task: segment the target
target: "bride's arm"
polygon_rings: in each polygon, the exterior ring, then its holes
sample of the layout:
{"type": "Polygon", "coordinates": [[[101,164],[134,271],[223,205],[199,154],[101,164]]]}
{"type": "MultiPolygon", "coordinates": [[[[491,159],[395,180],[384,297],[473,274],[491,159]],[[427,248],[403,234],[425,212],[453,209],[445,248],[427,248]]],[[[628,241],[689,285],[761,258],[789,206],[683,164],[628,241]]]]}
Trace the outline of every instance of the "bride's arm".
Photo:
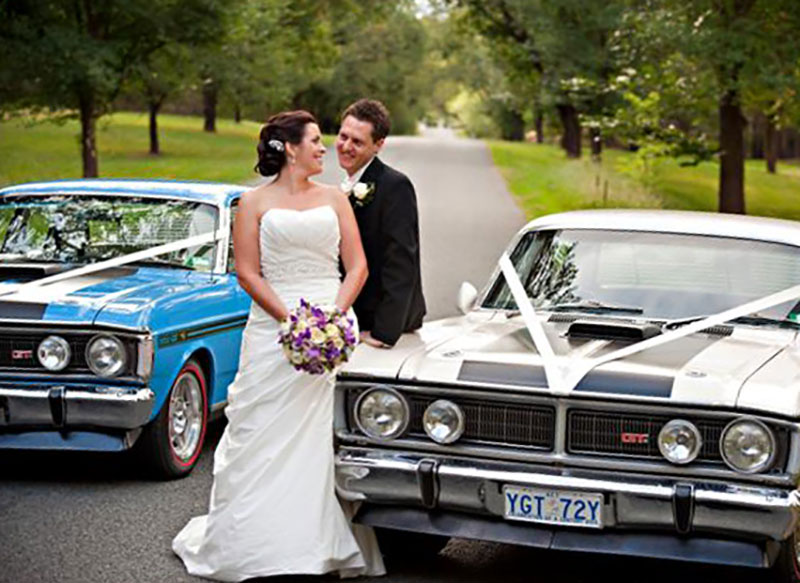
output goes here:
{"type": "Polygon", "coordinates": [[[239,284],[250,295],[252,299],[276,320],[280,321],[287,317],[288,310],[280,298],[262,276],[260,270],[259,219],[257,206],[250,193],[246,193],[241,199],[234,224],[233,232],[235,265],[239,284]]]}
{"type": "Polygon", "coordinates": [[[344,311],[349,309],[358,295],[366,281],[368,273],[366,260],[357,223],[352,209],[346,197],[334,189],[333,199],[339,222],[341,236],[340,253],[346,276],[341,285],[335,302],[337,307],[344,311]]]}

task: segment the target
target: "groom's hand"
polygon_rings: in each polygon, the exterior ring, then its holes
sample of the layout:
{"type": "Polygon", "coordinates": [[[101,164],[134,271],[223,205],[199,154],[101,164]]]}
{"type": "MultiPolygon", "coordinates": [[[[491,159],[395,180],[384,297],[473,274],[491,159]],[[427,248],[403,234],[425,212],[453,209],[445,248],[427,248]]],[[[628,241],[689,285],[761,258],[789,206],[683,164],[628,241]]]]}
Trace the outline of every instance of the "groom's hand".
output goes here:
{"type": "Polygon", "coordinates": [[[391,346],[383,342],[372,337],[369,331],[363,331],[360,335],[361,341],[371,346],[378,348],[391,348],[391,346]]]}

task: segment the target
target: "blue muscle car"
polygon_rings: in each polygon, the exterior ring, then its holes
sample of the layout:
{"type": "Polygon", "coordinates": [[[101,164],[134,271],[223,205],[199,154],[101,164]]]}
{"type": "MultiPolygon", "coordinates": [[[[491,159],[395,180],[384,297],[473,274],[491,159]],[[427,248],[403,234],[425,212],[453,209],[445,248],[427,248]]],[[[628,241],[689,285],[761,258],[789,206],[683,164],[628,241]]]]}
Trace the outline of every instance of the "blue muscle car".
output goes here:
{"type": "Polygon", "coordinates": [[[238,284],[233,269],[230,224],[243,187],[211,183],[117,180],[79,180],[29,184],[0,189],[0,449],[25,449],[117,451],[138,447],[160,476],[177,477],[190,473],[200,454],[209,417],[223,409],[229,385],[237,369],[241,335],[251,300],[238,284]],[[167,245],[170,251],[154,254],[149,250],[167,245]]]}

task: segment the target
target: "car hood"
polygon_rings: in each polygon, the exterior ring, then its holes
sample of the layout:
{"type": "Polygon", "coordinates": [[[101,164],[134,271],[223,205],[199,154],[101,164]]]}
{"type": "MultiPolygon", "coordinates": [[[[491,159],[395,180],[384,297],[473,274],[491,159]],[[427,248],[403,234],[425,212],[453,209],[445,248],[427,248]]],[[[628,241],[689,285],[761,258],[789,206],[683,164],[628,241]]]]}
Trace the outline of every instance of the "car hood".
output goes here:
{"type": "Polygon", "coordinates": [[[91,325],[96,324],[119,325],[136,328],[144,326],[145,315],[157,299],[192,286],[199,274],[178,269],[123,266],[105,270],[14,293],[14,282],[0,282],[0,320],[14,321],[19,320],[91,325]]]}
{"type": "MultiPolygon", "coordinates": [[[[574,386],[556,390],[548,387],[542,359],[521,319],[490,312],[475,312],[466,316],[429,323],[415,333],[404,335],[395,347],[388,351],[361,345],[343,372],[343,376],[392,378],[417,383],[467,385],[487,390],[509,390],[561,396],[663,402],[685,405],[736,408],[790,415],[800,415],[800,354],[795,330],[747,326],[716,327],[713,333],[697,333],[595,367],[574,386]]],[[[562,371],[574,371],[592,360],[632,343],[619,341],[567,337],[569,322],[543,322],[543,326],[556,356],[555,361],[562,371]]]]}

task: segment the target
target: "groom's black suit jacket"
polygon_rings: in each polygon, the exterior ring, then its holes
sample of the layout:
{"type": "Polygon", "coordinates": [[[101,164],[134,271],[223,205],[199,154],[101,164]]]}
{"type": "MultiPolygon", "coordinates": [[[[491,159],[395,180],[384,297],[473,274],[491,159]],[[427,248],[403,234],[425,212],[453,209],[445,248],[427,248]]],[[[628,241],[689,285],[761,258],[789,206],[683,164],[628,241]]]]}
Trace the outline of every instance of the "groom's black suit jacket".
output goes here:
{"type": "Polygon", "coordinates": [[[373,337],[389,345],[395,344],[401,334],[419,328],[426,312],[421,283],[418,214],[415,191],[408,177],[385,164],[376,156],[362,175],[359,182],[375,184],[374,196],[366,205],[354,208],[368,264],[369,276],[353,306],[362,331],[370,331],[373,337]]]}

